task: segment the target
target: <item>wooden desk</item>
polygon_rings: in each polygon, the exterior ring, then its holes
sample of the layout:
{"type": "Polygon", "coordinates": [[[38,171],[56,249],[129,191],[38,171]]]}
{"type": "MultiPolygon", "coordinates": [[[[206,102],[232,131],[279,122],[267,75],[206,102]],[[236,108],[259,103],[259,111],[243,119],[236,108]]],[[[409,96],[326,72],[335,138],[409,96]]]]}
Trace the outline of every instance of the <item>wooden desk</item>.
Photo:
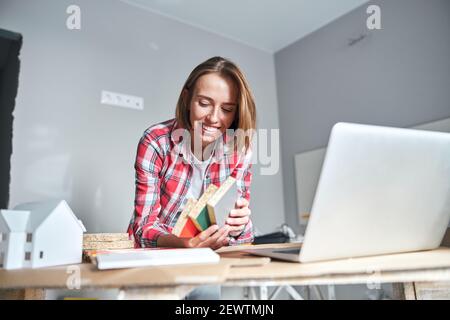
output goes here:
{"type": "MultiPolygon", "coordinates": [[[[436,250],[410,253],[302,264],[290,262],[272,261],[267,258],[256,257],[231,249],[219,251],[222,257],[220,263],[211,265],[194,265],[140,268],[100,271],[92,264],[82,264],[71,267],[79,271],[79,282],[81,289],[107,289],[116,288],[120,289],[120,299],[180,299],[196,286],[207,284],[219,284],[223,286],[269,286],[292,285],[300,286],[325,285],[395,283],[395,298],[417,299],[430,298],[448,298],[450,289],[450,248],[443,247],[436,250]]],[[[45,289],[67,289],[75,273],[69,271],[66,266],[49,268],[8,271],[0,269],[0,298],[33,299],[43,299],[45,289]]]]}

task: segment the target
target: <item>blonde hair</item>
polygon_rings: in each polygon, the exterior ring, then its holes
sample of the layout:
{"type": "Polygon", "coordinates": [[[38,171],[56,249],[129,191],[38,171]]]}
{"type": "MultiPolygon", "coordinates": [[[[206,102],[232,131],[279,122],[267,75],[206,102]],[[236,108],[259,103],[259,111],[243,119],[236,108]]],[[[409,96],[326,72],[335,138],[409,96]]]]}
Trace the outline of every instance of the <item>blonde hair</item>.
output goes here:
{"type": "MultiPolygon", "coordinates": [[[[190,112],[188,107],[191,102],[195,86],[197,81],[201,76],[212,73],[216,73],[222,76],[227,77],[233,81],[238,90],[238,108],[233,123],[229,129],[235,130],[239,129],[245,132],[256,129],[256,107],[254,99],[247,81],[243,73],[236,64],[225,58],[216,56],[209,59],[198,65],[191,73],[187,79],[181,91],[176,107],[176,118],[178,123],[187,130],[193,129],[190,122],[190,112]],[[184,95],[184,90],[187,90],[188,94],[184,95]]],[[[245,149],[248,149],[251,143],[250,138],[246,137],[245,145],[245,149]]]]}

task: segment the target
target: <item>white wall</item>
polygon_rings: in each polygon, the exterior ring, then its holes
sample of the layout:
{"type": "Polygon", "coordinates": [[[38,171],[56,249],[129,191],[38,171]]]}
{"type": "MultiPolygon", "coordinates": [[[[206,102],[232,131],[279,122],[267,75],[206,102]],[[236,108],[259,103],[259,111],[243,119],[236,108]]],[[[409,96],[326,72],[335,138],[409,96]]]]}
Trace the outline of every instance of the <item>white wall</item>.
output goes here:
{"type": "MultiPolygon", "coordinates": [[[[144,130],[150,125],[173,117],[177,97],[188,74],[197,64],[214,55],[221,55],[231,59],[241,66],[248,78],[257,101],[259,126],[263,128],[279,128],[273,56],[269,54],[219,36],[128,5],[115,0],[76,0],[81,9],[81,30],[71,31],[66,28],[66,9],[73,1],[62,0],[54,1],[1,0],[0,5],[0,27],[21,33],[23,37],[22,60],[14,124],[10,207],[22,202],[59,198],[65,198],[77,216],[83,220],[88,232],[122,232],[126,230],[133,208],[134,190],[134,173],[133,164],[138,141],[144,130]],[[103,89],[145,97],[145,110],[142,112],[100,105],[100,93],[103,89]]],[[[252,189],[253,221],[261,232],[269,232],[284,221],[281,173],[271,176],[261,176],[256,164],[252,189]]]]}

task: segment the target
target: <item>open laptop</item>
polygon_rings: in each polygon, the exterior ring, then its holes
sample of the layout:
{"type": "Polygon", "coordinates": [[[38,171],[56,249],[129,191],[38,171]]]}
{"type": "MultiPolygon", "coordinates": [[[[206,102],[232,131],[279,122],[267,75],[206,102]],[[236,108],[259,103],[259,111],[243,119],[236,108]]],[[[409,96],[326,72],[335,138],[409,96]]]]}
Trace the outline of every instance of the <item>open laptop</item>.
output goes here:
{"type": "Polygon", "coordinates": [[[298,262],[309,262],[433,249],[440,245],[450,220],[450,133],[445,133],[346,123],[338,123],[333,127],[312,208],[303,243],[295,247],[272,249],[249,249],[244,252],[298,262]]]}

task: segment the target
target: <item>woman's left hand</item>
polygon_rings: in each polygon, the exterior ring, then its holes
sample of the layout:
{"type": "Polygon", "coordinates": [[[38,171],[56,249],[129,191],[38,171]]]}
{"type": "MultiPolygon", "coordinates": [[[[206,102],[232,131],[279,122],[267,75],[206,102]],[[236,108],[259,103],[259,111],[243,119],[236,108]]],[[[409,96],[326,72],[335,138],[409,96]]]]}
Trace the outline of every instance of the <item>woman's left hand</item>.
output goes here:
{"type": "Polygon", "coordinates": [[[226,221],[226,224],[230,226],[229,230],[229,235],[235,237],[240,235],[249,221],[249,216],[251,215],[251,211],[248,206],[249,206],[249,202],[243,198],[241,198],[236,201],[235,209],[231,210],[229,216],[226,221]]]}

